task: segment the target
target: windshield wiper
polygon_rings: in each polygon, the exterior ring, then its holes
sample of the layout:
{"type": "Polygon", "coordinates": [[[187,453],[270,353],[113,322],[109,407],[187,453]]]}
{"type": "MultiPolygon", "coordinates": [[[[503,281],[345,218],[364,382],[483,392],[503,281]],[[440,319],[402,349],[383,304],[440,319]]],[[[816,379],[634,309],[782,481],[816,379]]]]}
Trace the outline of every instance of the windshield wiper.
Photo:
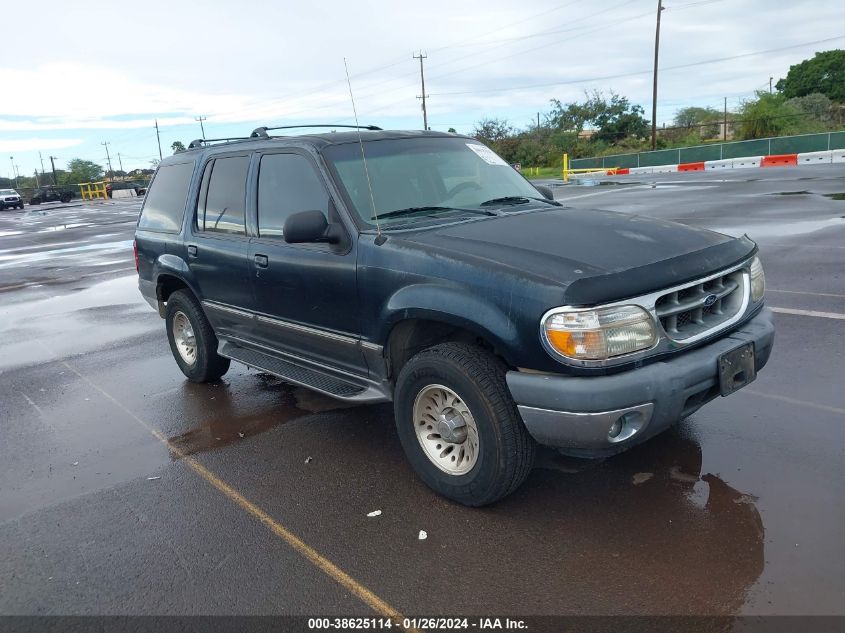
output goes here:
{"type": "Polygon", "coordinates": [[[378,214],[378,217],[371,217],[372,220],[394,217],[399,217],[419,213],[433,211],[457,211],[480,215],[494,216],[496,213],[492,211],[484,209],[470,209],[453,207],[439,206],[421,206],[417,207],[411,207],[400,209],[378,214]]]}
{"type": "Polygon", "coordinates": [[[544,202],[556,206],[561,206],[558,202],[544,198],[523,196],[505,196],[503,197],[495,198],[482,203],[478,206],[499,206],[525,204],[534,201],[544,202]]]}

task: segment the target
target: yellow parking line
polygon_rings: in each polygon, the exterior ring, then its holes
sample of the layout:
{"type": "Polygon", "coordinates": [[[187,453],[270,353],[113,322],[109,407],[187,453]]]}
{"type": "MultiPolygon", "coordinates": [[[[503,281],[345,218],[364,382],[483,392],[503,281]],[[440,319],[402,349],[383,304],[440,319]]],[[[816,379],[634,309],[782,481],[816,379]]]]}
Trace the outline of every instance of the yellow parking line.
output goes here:
{"type": "Polygon", "coordinates": [[[99,386],[68,363],[62,362],[68,369],[100,393],[142,426],[208,483],[221,492],[231,501],[257,519],[291,547],[318,568],[357,597],[375,612],[384,617],[388,617],[401,627],[404,616],[394,608],[291,532],[258,506],[251,502],[235,489],[206,468],[194,458],[185,454],[171,443],[164,434],[142,419],[99,386]]]}

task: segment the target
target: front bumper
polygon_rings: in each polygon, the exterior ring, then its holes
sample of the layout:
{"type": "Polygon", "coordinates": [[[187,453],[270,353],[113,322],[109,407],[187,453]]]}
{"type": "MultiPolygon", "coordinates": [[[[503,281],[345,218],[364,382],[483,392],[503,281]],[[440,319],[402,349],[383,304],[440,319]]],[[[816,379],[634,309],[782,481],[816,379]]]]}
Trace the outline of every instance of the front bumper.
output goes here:
{"type": "Polygon", "coordinates": [[[592,377],[574,377],[511,371],[507,373],[507,383],[528,431],[540,444],[598,455],[618,451],[648,439],[693,412],[720,394],[717,362],[719,356],[746,343],[753,342],[755,349],[755,365],[758,372],[767,362],[773,345],[774,329],[771,311],[764,308],[758,315],[728,335],[705,346],[665,361],[658,362],[618,374],[592,377]],[[610,426],[621,418],[622,430],[614,439],[609,436],[610,426]]]}

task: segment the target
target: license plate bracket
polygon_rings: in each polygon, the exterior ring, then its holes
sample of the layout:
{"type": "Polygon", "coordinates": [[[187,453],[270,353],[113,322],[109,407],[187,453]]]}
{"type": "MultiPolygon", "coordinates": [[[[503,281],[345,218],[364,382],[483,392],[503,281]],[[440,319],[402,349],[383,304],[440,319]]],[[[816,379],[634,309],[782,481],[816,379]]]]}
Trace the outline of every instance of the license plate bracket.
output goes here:
{"type": "Polygon", "coordinates": [[[729,395],[753,381],[756,377],[755,355],[754,342],[743,345],[721,355],[718,360],[718,365],[720,392],[723,397],[729,395]]]}

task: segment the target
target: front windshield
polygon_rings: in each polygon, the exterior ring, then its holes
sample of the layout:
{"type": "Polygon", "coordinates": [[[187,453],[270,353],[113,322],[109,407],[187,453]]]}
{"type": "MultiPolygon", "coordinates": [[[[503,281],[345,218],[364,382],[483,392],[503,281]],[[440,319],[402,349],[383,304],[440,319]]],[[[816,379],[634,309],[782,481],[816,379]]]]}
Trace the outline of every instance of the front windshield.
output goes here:
{"type": "Polygon", "coordinates": [[[375,225],[374,214],[384,224],[405,224],[430,220],[432,215],[443,219],[472,214],[474,210],[490,209],[484,202],[506,198],[535,199],[541,197],[536,189],[508,164],[485,146],[467,138],[419,137],[399,139],[370,141],[363,142],[372,193],[371,199],[359,143],[353,143],[327,147],[322,153],[334,168],[356,212],[365,223],[375,225]]]}
{"type": "Polygon", "coordinates": [[[11,189],[4,189],[0,190],[0,195],[16,195],[16,191],[11,189]]]}

